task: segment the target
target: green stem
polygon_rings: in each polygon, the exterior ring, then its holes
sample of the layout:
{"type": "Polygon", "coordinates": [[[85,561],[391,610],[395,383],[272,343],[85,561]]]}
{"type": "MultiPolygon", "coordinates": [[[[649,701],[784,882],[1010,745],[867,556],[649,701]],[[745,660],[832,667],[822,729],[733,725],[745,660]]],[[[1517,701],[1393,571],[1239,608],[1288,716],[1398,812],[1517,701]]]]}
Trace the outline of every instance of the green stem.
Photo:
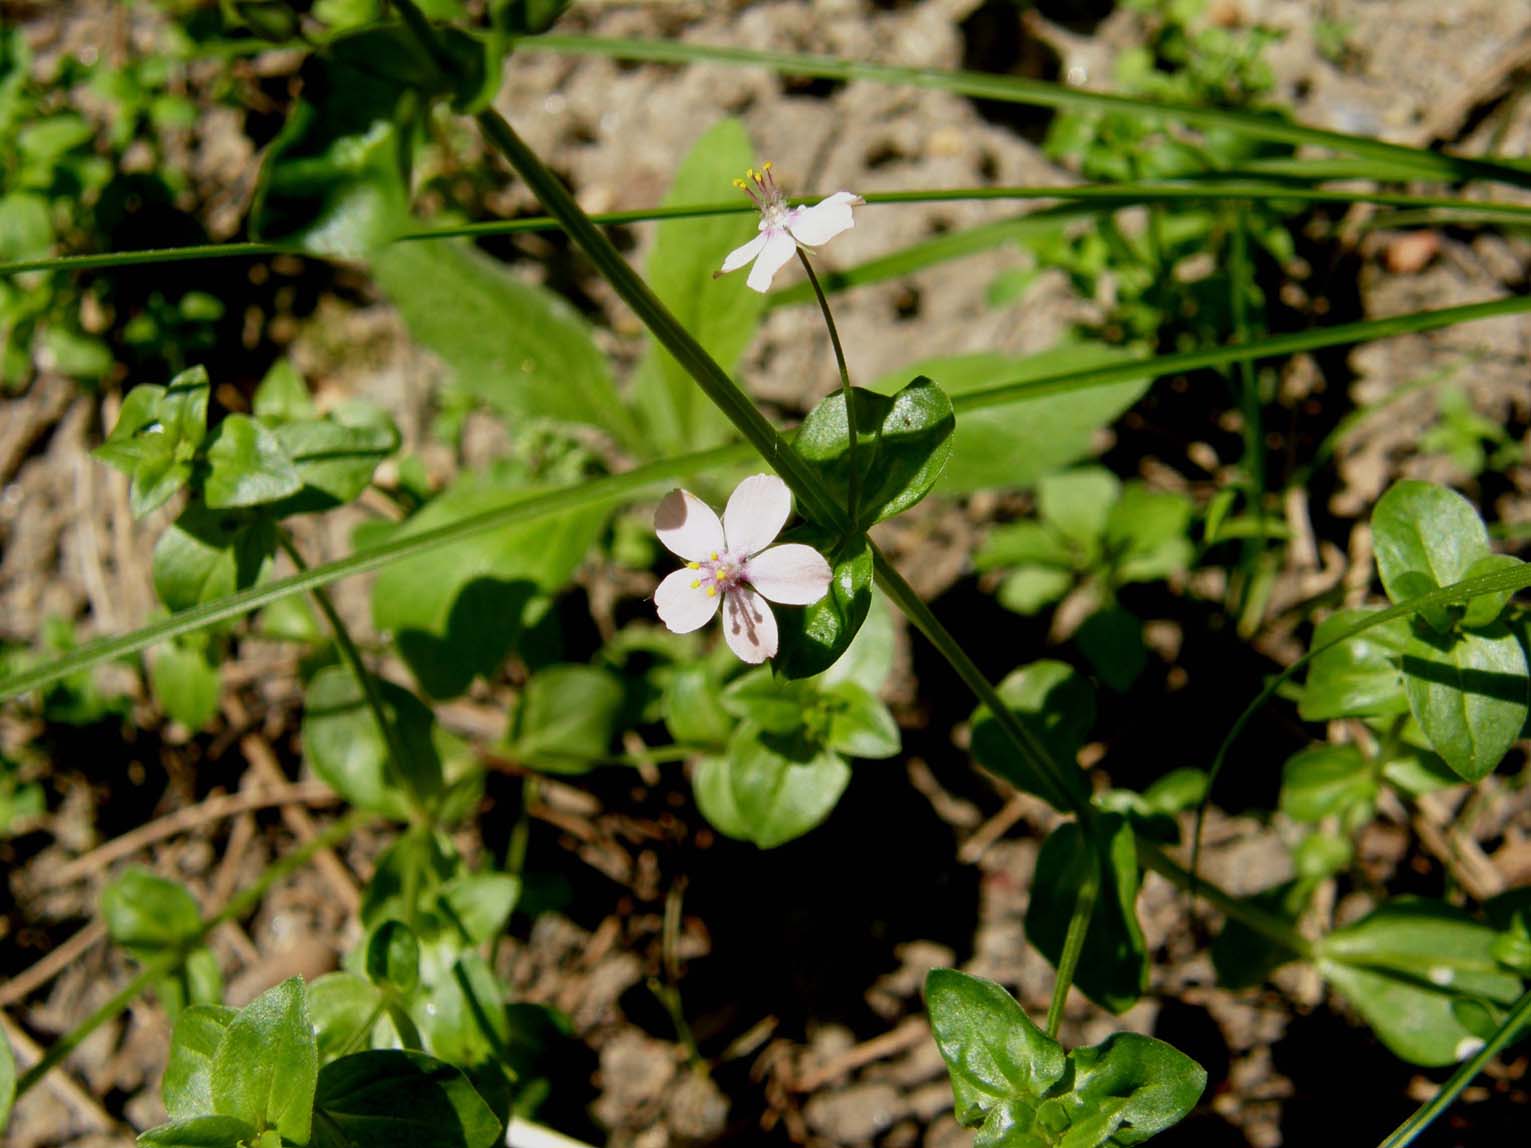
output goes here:
{"type": "Polygon", "coordinates": [[[1081,883],[1075,905],[1066,934],[1054,984],[1046,1022],[1047,1034],[1056,1039],[1061,1022],[1069,990],[1072,984],[1088,931],[1099,888],[1101,860],[1093,847],[1090,853],[1093,863],[1081,883]]]}
{"type": "MultiPolygon", "coordinates": [[[[1257,523],[1256,536],[1245,540],[1241,562],[1244,575],[1239,612],[1241,616],[1240,632],[1247,628],[1246,611],[1259,584],[1258,565],[1264,558],[1266,538],[1266,465],[1262,406],[1254,363],[1245,358],[1237,363],[1244,428],[1244,464],[1250,506],[1257,523]]],[[[1235,340],[1240,343],[1249,343],[1251,334],[1248,312],[1248,292],[1254,285],[1248,253],[1246,213],[1242,205],[1236,205],[1229,215],[1231,219],[1231,303],[1235,340]]]]}
{"type": "Polygon", "coordinates": [[[848,443],[847,455],[849,468],[847,483],[847,532],[854,532],[859,522],[858,514],[860,479],[857,456],[859,437],[856,411],[847,363],[834,319],[826,297],[806,251],[799,246],[797,254],[815,294],[828,331],[839,372],[846,414],[848,443]]]}
{"type": "Polygon", "coordinates": [[[558,179],[499,114],[488,109],[475,117],[481,130],[616,291],[709,398],[789,486],[807,517],[837,532],[845,528],[845,513],[818,477],[757,408],[755,404],[637,275],[603,232],[595,226],[558,179]]]}
{"type": "MultiPolygon", "coordinates": [[[[749,462],[752,455],[747,447],[732,445],[644,464],[629,471],[550,492],[364,550],[300,574],[252,588],[180,612],[128,634],[101,639],[0,680],[0,700],[40,688],[91,666],[137,653],[160,642],[247,614],[286,596],[366,572],[495,529],[634,497],[706,470],[749,462]]],[[[983,388],[953,396],[953,405],[958,414],[1136,379],[1151,379],[1235,362],[1278,357],[1322,348],[1427,331],[1531,311],[1531,294],[1478,303],[1415,312],[1260,340],[1156,357],[1151,356],[983,388]]],[[[1458,585],[1476,591],[1490,583],[1474,578],[1458,585]]],[[[1499,588],[1521,589],[1507,582],[1499,588]]]]}
{"type": "MultiPolygon", "coordinates": [[[[560,220],[569,236],[703,391],[790,487],[807,517],[838,533],[847,527],[843,512],[818,476],[755,407],[754,403],[654,294],[505,119],[490,108],[476,117],[482,131],[532,190],[549,214],[560,220]]],[[[981,672],[920,599],[874,546],[873,551],[878,583],[948,659],[1054,796],[1059,809],[1073,809],[1085,825],[1093,820],[1093,807],[1066,784],[1064,773],[1030,731],[1018,721],[981,672]]],[[[441,67],[446,65],[433,32],[411,0],[396,0],[401,14],[441,67]]]]}
{"type": "MultiPolygon", "coordinates": [[[[318,586],[310,588],[309,593],[329,624],[340,656],[362,690],[364,699],[383,738],[393,765],[394,779],[409,796],[412,809],[421,820],[429,819],[429,810],[412,781],[418,774],[411,766],[410,754],[389,715],[376,678],[368,671],[356,643],[326,590],[318,586]]],[[[287,529],[277,529],[278,544],[299,572],[307,572],[309,568],[287,529]]]]}
{"type": "Polygon", "coordinates": [[[875,576],[879,587],[948,662],[1007,735],[1036,776],[1006,779],[1021,788],[1036,790],[1057,809],[1073,811],[1083,826],[1094,824],[1094,809],[1078,784],[1070,785],[1064,770],[1072,766],[1058,763],[1027,726],[1019,720],[963,648],[875,544],[872,544],[875,576]]]}
{"type": "Polygon", "coordinates": [[[1235,897],[1216,887],[1194,877],[1192,873],[1175,862],[1156,844],[1139,835],[1137,842],[1139,859],[1143,866],[1161,874],[1182,890],[1199,895],[1229,919],[1236,921],[1305,961],[1312,962],[1316,956],[1311,942],[1296,931],[1289,921],[1248,901],[1235,897]]]}
{"type": "MultiPolygon", "coordinates": [[[[958,187],[863,194],[868,206],[969,201],[1055,201],[1095,206],[1096,210],[1113,211],[1145,203],[1214,202],[1231,199],[1282,200],[1308,203],[1377,204],[1420,213],[1418,218],[1390,217],[1391,226],[1481,223],[1531,225],[1531,205],[1376,191],[1292,186],[1266,181],[1207,181],[1173,183],[1152,181],[1054,186],[958,187]]],[[[281,254],[324,260],[331,258],[290,243],[237,242],[58,256],[0,263],[0,276],[42,271],[76,271],[232,258],[255,258],[281,254]]],[[[551,216],[538,216],[416,229],[393,237],[393,243],[497,236],[555,230],[562,225],[551,216]]],[[[752,213],[755,207],[730,201],[704,204],[658,206],[590,215],[591,221],[603,226],[752,213]]],[[[790,290],[772,295],[771,306],[795,298],[790,290]]],[[[788,201],[795,205],[814,203],[812,197],[794,197],[788,201]]],[[[968,234],[966,230],[949,233],[950,238],[968,234]]]]}
{"type": "Polygon", "coordinates": [[[1462,1063],[1437,1093],[1422,1105],[1380,1144],[1378,1148],[1405,1148],[1454,1102],[1470,1083],[1501,1051],[1523,1035],[1526,1026],[1531,1025],[1531,990],[1520,998],[1491,1038],[1474,1056],[1462,1063]]]}
{"type": "Polygon", "coordinates": [[[34,1086],[96,1030],[125,1011],[142,992],[157,980],[173,973],[212,930],[253,910],[271,886],[307,863],[313,856],[350,836],[370,815],[360,810],[353,810],[274,863],[253,882],[236,893],[219,912],[203,920],[194,936],[182,945],[167,949],[142,965],[139,972],[126,985],[81,1022],[55,1042],[38,1061],[16,1081],[16,1097],[21,1096],[34,1086]]]}
{"type": "Polygon", "coordinates": [[[638,466],[630,471],[561,488],[428,530],[406,535],[309,570],[251,588],[176,613],[130,633],[85,644],[45,664],[28,668],[0,679],[0,699],[23,694],[100,663],[131,655],[171,638],[243,616],[280,599],[438,549],[492,530],[624,500],[671,485],[677,480],[709,469],[748,461],[752,453],[736,444],[638,466]]]}
{"type": "Polygon", "coordinates": [[[1229,129],[1247,137],[1322,147],[1388,164],[1392,170],[1407,170],[1429,178],[1455,180],[1486,179],[1518,186],[1531,186],[1531,171],[1504,164],[1456,156],[1303,125],[1281,117],[1223,108],[1165,103],[1014,77],[966,71],[905,67],[812,55],[780,53],[672,40],[640,40],[554,34],[514,38],[516,51],[603,56],[620,59],[672,63],[713,63],[761,67],[783,73],[845,81],[860,80],[945,91],[982,99],[1061,109],[1122,113],[1135,118],[1151,117],[1172,120],[1202,128],[1229,129]]]}

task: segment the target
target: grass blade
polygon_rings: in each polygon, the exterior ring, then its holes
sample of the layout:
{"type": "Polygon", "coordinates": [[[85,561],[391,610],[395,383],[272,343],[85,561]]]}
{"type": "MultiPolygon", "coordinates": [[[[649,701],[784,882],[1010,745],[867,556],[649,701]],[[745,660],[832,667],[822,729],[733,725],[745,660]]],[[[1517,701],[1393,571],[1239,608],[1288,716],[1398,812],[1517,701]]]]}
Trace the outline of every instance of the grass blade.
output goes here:
{"type": "Polygon", "coordinates": [[[1042,81],[959,70],[923,69],[802,54],[781,53],[684,42],[546,34],[516,39],[516,51],[602,56],[628,60],[670,63],[713,63],[761,67],[788,74],[845,81],[860,80],[946,91],[977,98],[1061,109],[1113,112],[1172,120],[1202,128],[1224,128],[1249,136],[1303,146],[1316,146],[1391,165],[1390,170],[1410,172],[1419,177],[1457,181],[1480,179],[1531,187],[1531,169],[1508,163],[1467,158],[1314,127],[1258,112],[1165,103],[1114,94],[1085,91],[1042,81]]]}

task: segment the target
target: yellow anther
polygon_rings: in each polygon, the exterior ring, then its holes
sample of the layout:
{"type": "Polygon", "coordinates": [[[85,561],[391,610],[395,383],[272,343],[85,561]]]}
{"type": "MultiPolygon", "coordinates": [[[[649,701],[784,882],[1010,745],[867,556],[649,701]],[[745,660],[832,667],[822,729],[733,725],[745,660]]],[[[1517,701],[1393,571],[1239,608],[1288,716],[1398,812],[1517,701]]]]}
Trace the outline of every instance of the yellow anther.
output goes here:
{"type": "Polygon", "coordinates": [[[710,552],[710,560],[714,562],[718,561],[719,556],[717,552],[710,552]]]}
{"type": "Polygon", "coordinates": [[[742,179],[737,179],[732,180],[732,185],[741,190],[748,190],[748,184],[742,179]]]}
{"type": "Polygon", "coordinates": [[[700,587],[701,583],[700,579],[696,579],[691,581],[690,588],[694,589],[698,589],[700,587]]]}
{"type": "Polygon", "coordinates": [[[707,596],[712,597],[716,596],[717,590],[716,585],[709,585],[706,589],[707,596]]]}
{"type": "Polygon", "coordinates": [[[773,161],[765,161],[762,166],[762,172],[769,172],[773,167],[773,161]]]}
{"type": "Polygon", "coordinates": [[[692,562],[688,562],[685,566],[689,569],[696,570],[700,568],[700,564],[694,561],[692,562]]]}

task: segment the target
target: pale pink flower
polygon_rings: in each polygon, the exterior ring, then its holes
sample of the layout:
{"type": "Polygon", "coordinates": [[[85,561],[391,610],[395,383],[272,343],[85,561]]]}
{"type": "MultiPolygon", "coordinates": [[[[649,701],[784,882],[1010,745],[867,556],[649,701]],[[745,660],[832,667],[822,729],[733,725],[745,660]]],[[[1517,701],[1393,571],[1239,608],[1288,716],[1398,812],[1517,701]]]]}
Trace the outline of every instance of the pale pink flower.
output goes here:
{"type": "Polygon", "coordinates": [[[722,604],[725,639],[735,654],[747,663],[758,664],[777,654],[778,626],[767,601],[803,606],[819,601],[827,592],[832,572],[825,558],[810,546],[796,543],[770,546],[791,514],[792,499],[786,484],[775,475],[759,474],[743,479],[730,496],[721,521],[712,509],[687,490],[671,491],[658,505],[653,522],[660,541],[688,564],[664,578],[653,597],[660,620],[674,633],[691,633],[706,624],[722,604]]]}
{"type": "Polygon", "coordinates": [[[852,208],[865,203],[861,197],[845,191],[837,192],[812,207],[791,207],[775,182],[771,163],[767,162],[759,172],[751,169],[747,174],[754,187],[741,180],[734,180],[735,186],[745,191],[759,208],[761,215],[757,237],[729,254],[714,277],[733,271],[753,260],[754,264],[746,282],[749,287],[762,294],[767,291],[774,276],[794,255],[798,247],[815,248],[854,226],[852,208]]]}

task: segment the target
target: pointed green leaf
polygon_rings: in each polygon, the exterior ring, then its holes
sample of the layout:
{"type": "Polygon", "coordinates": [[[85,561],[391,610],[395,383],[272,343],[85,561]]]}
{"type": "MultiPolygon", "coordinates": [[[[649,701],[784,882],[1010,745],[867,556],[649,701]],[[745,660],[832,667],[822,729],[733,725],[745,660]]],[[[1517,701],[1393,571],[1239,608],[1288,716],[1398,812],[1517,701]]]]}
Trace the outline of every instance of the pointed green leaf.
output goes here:
{"type": "Polygon", "coordinates": [[[417,1051],[377,1050],[355,1053],[328,1064],[319,1072],[315,1114],[326,1135],[325,1143],[357,1148],[416,1148],[423,1145],[449,1145],[455,1148],[490,1148],[499,1141],[503,1125],[458,1068],[417,1051]]]}
{"type": "Polygon", "coordinates": [[[871,607],[874,571],[871,547],[864,535],[856,535],[836,549],[824,533],[808,526],[791,532],[781,540],[808,543],[825,554],[833,572],[828,593],[816,603],[801,608],[773,607],[778,626],[779,648],[772,667],[778,675],[791,679],[808,677],[829,671],[851,646],[871,607]]]}
{"type": "Polygon", "coordinates": [[[1478,631],[1466,631],[1451,639],[1417,628],[1402,659],[1406,691],[1413,714],[1437,753],[1464,779],[1475,783],[1493,770],[1520,735],[1528,715],[1528,674],[1525,652],[1514,636],[1502,625],[1478,631]]]}
{"type": "MultiPolygon", "coordinates": [[[[1314,656],[1308,667],[1308,674],[1299,706],[1299,713],[1306,721],[1325,721],[1347,716],[1362,717],[1392,716],[1409,712],[1400,662],[1411,638],[1408,619],[1400,618],[1367,628],[1359,634],[1314,656]]],[[[1357,609],[1340,610],[1318,623],[1310,647],[1317,651],[1376,611],[1357,609]]]]}
{"type": "Polygon", "coordinates": [[[303,485],[291,458],[277,436],[261,422],[242,414],[230,414],[216,428],[207,452],[209,469],[203,488],[206,504],[213,509],[248,507],[274,502],[297,493],[303,485]]]}
{"type": "Polygon", "coordinates": [[[1358,748],[1353,744],[1333,745],[1324,744],[1301,752],[1288,759],[1284,766],[1279,804],[1282,811],[1297,821],[1316,822],[1328,816],[1342,814],[1354,806],[1367,804],[1375,799],[1379,788],[1376,773],[1358,748]]]}
{"type": "Polygon", "coordinates": [[[1063,1099],[1074,1119],[1073,1129],[1080,1129],[1094,1114],[1109,1114],[1099,1133],[1062,1140],[1070,1148],[1094,1148],[1098,1145],[1124,1146],[1138,1144],[1179,1122],[1193,1109],[1204,1090],[1208,1076],[1199,1064],[1167,1043],[1135,1033],[1118,1033],[1096,1046],[1072,1050],[1069,1058],[1073,1068],[1073,1090],[1063,1099]]]}
{"type": "Polygon", "coordinates": [[[804,744],[797,739],[766,734],[746,723],[733,735],[727,757],[707,758],[700,762],[692,779],[698,807],[714,826],[726,835],[748,840],[762,848],[772,848],[804,834],[824,820],[837,803],[850,778],[850,768],[839,755],[804,744]]]}
{"type": "Polygon", "coordinates": [[[265,1148],[264,1144],[257,1144],[258,1130],[243,1120],[223,1115],[202,1115],[184,1119],[178,1119],[140,1134],[136,1142],[144,1148],[265,1148]]]}
{"type": "Polygon", "coordinates": [[[1463,1058],[1482,1043],[1452,1007],[1463,998],[1477,998],[1503,1007],[1515,1002],[1522,990],[1521,978],[1504,970],[1493,957],[1498,933],[1445,903],[1402,898],[1385,904],[1359,921],[1332,931],[1319,941],[1318,971],[1351,1003],[1395,1055],[1422,1066],[1445,1066],[1463,1058]]]}
{"type": "Polygon", "coordinates": [[[1395,603],[1463,579],[1474,564],[1490,553],[1487,533],[1479,514],[1464,497],[1444,487],[1415,480],[1402,480],[1389,489],[1378,502],[1372,514],[1373,543],[1379,575],[1390,599],[1395,603]]]}
{"type": "Polygon", "coordinates": [[[570,425],[594,425],[609,432],[626,448],[642,446],[629,410],[618,396],[606,357],[594,343],[588,323],[566,302],[548,290],[519,280],[505,266],[465,244],[443,242],[394,244],[377,253],[373,267],[378,284],[400,311],[414,339],[440,357],[451,371],[454,388],[486,403],[515,423],[539,417],[570,425]]]}
{"type": "Polygon", "coordinates": [[[925,999],[933,1036],[950,1075],[959,1125],[984,1127],[979,1138],[990,1145],[1004,1143],[1000,1135],[1011,1125],[1029,1126],[1037,1102],[1063,1079],[1067,1065],[1063,1048],[1033,1023],[1013,997],[994,982],[949,969],[933,969],[925,979],[925,999]]]}
{"type": "Polygon", "coordinates": [[[510,746],[517,760],[532,767],[556,773],[578,773],[587,771],[610,754],[624,700],[623,684],[611,673],[595,665],[552,665],[536,672],[527,683],[514,713],[510,746]]]}
{"type": "MultiPolygon", "coordinates": [[[[949,397],[931,380],[920,376],[889,398],[862,388],[853,389],[857,428],[856,465],[861,477],[858,508],[858,521],[864,528],[895,515],[919,502],[935,483],[949,459],[955,419],[949,397]]],[[[806,417],[793,442],[793,449],[819,473],[841,504],[847,500],[851,453],[844,393],[839,391],[820,402],[806,417]]]]}
{"type": "Polygon", "coordinates": [[[1031,766],[983,705],[972,714],[972,752],[975,759],[1017,787],[1045,798],[1064,811],[1088,800],[1088,786],[1082,773],[1074,766],[1076,756],[1095,720],[1094,694],[1089,684],[1066,664],[1045,659],[1013,671],[998,685],[998,691],[1019,721],[1028,727],[1064,769],[1064,778],[1073,796],[1055,792],[1051,782],[1031,766]]]}
{"type": "Polygon", "coordinates": [[[161,537],[154,549],[152,572],[156,593],[169,610],[180,611],[254,586],[270,572],[276,544],[275,528],[269,519],[242,511],[217,511],[193,501],[161,537]]]}
{"type": "Polygon", "coordinates": [[[301,1145],[309,1140],[317,1073],[317,1044],[307,1009],[305,987],[296,976],[264,992],[232,1018],[213,1058],[210,1086],[214,1110],[219,1115],[233,1117],[257,1129],[274,1129],[285,1139],[301,1145]]]}
{"type": "Polygon", "coordinates": [[[1061,957],[1069,924],[1082,884],[1096,871],[1099,875],[1099,884],[1083,948],[1075,974],[1075,987],[1104,1007],[1120,1014],[1137,1002],[1148,982],[1148,953],[1135,910],[1139,883],[1135,838],[1129,821],[1115,813],[1098,816],[1099,839],[1091,839],[1075,821],[1061,825],[1047,838],[1038,854],[1026,919],[1027,938],[1056,967],[1061,957]]]}
{"type": "Polygon", "coordinates": [[[236,1010],[220,1005],[194,1005],[183,1010],[175,1022],[169,1056],[161,1088],[166,1111],[173,1121],[187,1120],[212,1112],[211,1085],[212,1064],[219,1044],[236,1014],[236,1010]]]}

